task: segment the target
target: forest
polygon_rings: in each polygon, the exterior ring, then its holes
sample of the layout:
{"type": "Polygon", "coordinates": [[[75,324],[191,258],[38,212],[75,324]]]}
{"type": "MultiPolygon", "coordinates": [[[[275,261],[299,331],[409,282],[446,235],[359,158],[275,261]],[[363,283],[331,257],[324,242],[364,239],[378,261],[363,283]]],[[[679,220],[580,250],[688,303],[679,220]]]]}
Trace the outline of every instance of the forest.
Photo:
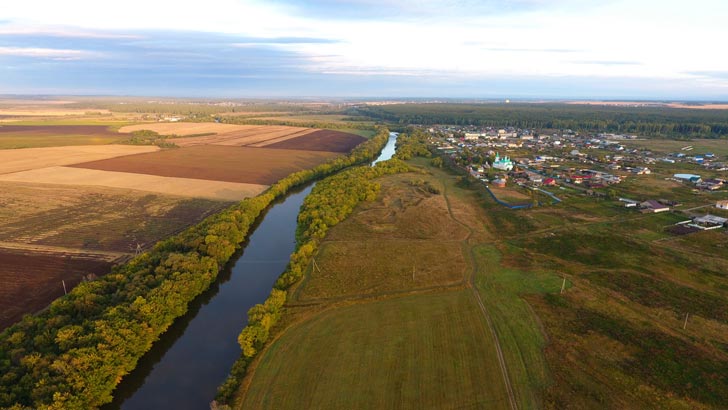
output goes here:
{"type": "MultiPolygon", "coordinates": [[[[383,148],[388,138],[388,130],[381,127],[375,137],[359,145],[347,156],[338,157],[313,169],[297,172],[284,178],[256,197],[247,199],[154,246],[151,250],[114,269],[111,273],[97,280],[82,283],[66,295],[54,301],[48,309],[37,315],[28,315],[20,322],[0,333],[0,408],[19,409],[82,409],[95,408],[111,401],[114,388],[178,317],[186,313],[189,302],[208,288],[245,238],[258,216],[277,198],[286,194],[291,188],[355,165],[370,162],[383,148]]],[[[281,303],[275,293],[264,309],[273,310],[281,303]]]]}
{"type": "Polygon", "coordinates": [[[674,108],[662,107],[641,107],[604,106],[546,103],[534,103],[504,104],[500,103],[478,104],[433,104],[399,104],[376,106],[359,106],[350,110],[348,114],[366,116],[378,121],[404,125],[408,124],[429,125],[441,124],[465,126],[470,125],[492,127],[512,127],[535,130],[571,130],[579,132],[635,134],[641,136],[687,139],[692,138],[728,138],[728,111],[724,110],[674,108]]]}

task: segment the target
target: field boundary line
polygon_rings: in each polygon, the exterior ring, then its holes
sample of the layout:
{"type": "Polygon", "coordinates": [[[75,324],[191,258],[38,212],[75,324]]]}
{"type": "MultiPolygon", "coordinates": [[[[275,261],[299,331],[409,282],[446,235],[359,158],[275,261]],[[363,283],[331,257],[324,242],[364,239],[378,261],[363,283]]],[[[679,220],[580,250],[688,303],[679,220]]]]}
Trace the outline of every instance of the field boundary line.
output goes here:
{"type": "Polygon", "coordinates": [[[518,410],[518,406],[509,376],[507,365],[502,350],[496,329],[483,302],[482,298],[474,284],[478,266],[474,253],[474,247],[468,243],[473,234],[473,229],[468,225],[457,219],[453,214],[448,195],[447,183],[438,177],[443,184],[443,193],[447,206],[448,212],[451,218],[469,231],[469,235],[463,242],[468,249],[468,256],[471,261],[472,267],[472,272],[466,286],[470,288],[491,332],[496,350],[496,354],[504,383],[509,400],[511,410],[518,410]]]}

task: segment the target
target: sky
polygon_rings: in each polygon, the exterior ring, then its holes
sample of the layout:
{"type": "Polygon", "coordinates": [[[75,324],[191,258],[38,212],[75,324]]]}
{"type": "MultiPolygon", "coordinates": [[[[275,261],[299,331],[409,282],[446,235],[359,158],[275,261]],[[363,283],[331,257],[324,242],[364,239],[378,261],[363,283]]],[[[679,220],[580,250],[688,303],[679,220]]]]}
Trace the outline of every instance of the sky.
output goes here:
{"type": "Polygon", "coordinates": [[[119,95],[244,98],[269,97],[611,99],[728,100],[728,56],[724,44],[728,38],[728,2],[724,0],[353,0],[203,0],[127,0],[121,1],[55,0],[0,1],[0,94],[119,95]]]}

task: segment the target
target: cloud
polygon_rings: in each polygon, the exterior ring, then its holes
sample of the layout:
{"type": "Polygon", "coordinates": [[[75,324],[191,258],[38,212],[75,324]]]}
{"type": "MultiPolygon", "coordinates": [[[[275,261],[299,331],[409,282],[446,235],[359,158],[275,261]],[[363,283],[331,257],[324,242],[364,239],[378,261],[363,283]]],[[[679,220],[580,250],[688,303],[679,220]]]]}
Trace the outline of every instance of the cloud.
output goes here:
{"type": "Polygon", "coordinates": [[[642,63],[638,61],[625,61],[603,60],[582,60],[580,61],[570,61],[575,64],[590,65],[613,66],[633,66],[642,65],[642,63]]]}
{"type": "Polygon", "coordinates": [[[685,74],[706,78],[722,80],[728,80],[728,71],[690,71],[685,74]]]}
{"type": "Polygon", "coordinates": [[[307,44],[332,44],[340,42],[338,40],[321,38],[303,37],[281,37],[277,38],[252,38],[243,40],[230,44],[237,47],[245,47],[253,45],[284,45],[307,44]]]}
{"type": "MultiPolygon", "coordinates": [[[[111,32],[64,27],[34,27],[22,26],[15,24],[9,24],[5,27],[0,27],[0,36],[41,36],[65,38],[86,38],[109,39],[131,39],[140,38],[140,36],[131,34],[111,32]]],[[[3,21],[0,21],[1,26],[3,21]]]]}
{"type": "Polygon", "coordinates": [[[281,6],[299,15],[321,18],[321,17],[357,20],[377,18],[385,20],[400,19],[408,20],[426,17],[444,18],[451,17],[469,17],[486,14],[494,15],[554,9],[566,7],[577,8],[591,7],[604,3],[610,0],[594,0],[587,2],[576,0],[402,0],[396,1],[384,0],[267,0],[268,3],[281,6]]]}
{"type": "Polygon", "coordinates": [[[61,61],[77,60],[85,57],[89,57],[96,54],[85,50],[63,49],[23,47],[0,47],[0,56],[29,57],[51,59],[61,61]]]}

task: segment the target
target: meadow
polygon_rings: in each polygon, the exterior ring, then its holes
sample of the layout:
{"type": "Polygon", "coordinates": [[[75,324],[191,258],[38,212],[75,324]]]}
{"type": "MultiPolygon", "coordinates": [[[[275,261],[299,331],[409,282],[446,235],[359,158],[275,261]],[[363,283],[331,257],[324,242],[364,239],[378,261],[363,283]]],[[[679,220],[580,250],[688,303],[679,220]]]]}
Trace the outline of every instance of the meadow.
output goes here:
{"type": "Polygon", "coordinates": [[[338,408],[345,403],[348,408],[511,408],[511,397],[498,358],[493,330],[469,284],[476,268],[470,251],[472,239],[489,237],[488,232],[473,232],[469,224],[482,227],[477,205],[469,201],[466,193],[456,186],[457,180],[437,168],[378,178],[381,189],[376,201],[359,204],[351,216],[330,230],[301,283],[294,289],[277,338],[254,362],[235,403],[241,408],[338,408]]]}

